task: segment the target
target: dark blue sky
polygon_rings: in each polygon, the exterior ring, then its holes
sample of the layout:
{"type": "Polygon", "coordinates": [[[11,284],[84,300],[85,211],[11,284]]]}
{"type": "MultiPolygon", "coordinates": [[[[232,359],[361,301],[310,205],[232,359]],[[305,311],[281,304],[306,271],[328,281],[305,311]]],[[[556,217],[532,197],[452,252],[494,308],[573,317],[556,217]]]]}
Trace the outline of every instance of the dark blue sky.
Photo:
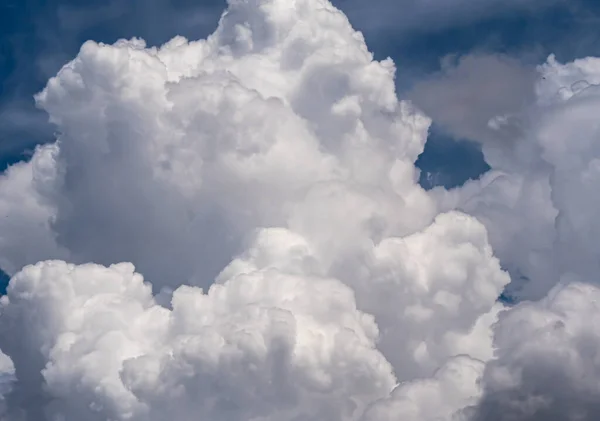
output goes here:
{"type": "MultiPolygon", "coordinates": [[[[142,37],[150,44],[160,44],[176,35],[197,38],[204,37],[214,29],[225,4],[225,0],[62,0],[0,0],[0,169],[27,156],[36,144],[51,141],[54,129],[46,123],[46,116],[35,108],[32,97],[65,62],[76,55],[81,44],[88,39],[110,43],[120,38],[142,37]]],[[[562,61],[600,53],[600,2],[596,0],[522,0],[528,7],[497,8],[492,11],[482,9],[474,12],[433,9],[414,6],[422,0],[372,0],[367,19],[363,2],[356,0],[338,0],[333,3],[346,12],[355,27],[364,32],[369,46],[378,58],[392,57],[398,66],[398,89],[401,96],[410,91],[414,84],[440,70],[440,61],[448,55],[487,54],[507,54],[530,66],[540,63],[552,52],[562,61]],[[409,3],[413,9],[399,10],[409,3]],[[412,22],[410,11],[418,11],[412,22]]],[[[456,138],[435,123],[424,154],[417,163],[423,170],[423,185],[429,188],[432,183],[454,186],[482,173],[487,167],[475,143],[456,138]]]]}

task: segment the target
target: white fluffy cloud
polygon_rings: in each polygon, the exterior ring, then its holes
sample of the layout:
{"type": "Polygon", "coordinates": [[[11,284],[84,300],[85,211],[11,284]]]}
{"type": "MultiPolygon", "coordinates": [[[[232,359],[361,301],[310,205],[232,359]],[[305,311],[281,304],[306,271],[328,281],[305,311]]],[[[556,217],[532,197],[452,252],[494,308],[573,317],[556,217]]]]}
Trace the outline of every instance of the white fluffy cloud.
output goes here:
{"type": "Polygon", "coordinates": [[[395,96],[393,62],[374,62],[360,33],[354,32],[343,14],[324,1],[231,1],[213,36],[193,43],[178,37],[160,48],[146,48],[141,40],[121,41],[112,46],[88,42],[36,98],[58,129],[57,143],[39,148],[32,162],[12,168],[3,178],[5,217],[1,220],[3,268],[14,276],[3,306],[2,347],[15,363],[16,384],[8,399],[10,417],[85,419],[187,419],[194,413],[212,419],[311,419],[358,420],[369,406],[389,396],[397,381],[417,380],[435,372],[449,358],[465,353],[488,360],[492,353],[490,326],[497,312],[495,300],[509,280],[488,245],[486,229],[471,217],[454,212],[437,216],[436,203],[416,182],[418,174],[413,164],[424,147],[429,119],[395,96]],[[104,266],[130,260],[153,285],[145,285],[130,263],[104,266]],[[47,260],[19,271],[22,266],[57,257],[82,266],[47,260]],[[21,238],[23,225],[32,238],[21,238]]]}
{"type": "Polygon", "coordinates": [[[2,304],[3,319],[2,346],[13,358],[20,389],[16,397],[31,417],[40,416],[42,409],[50,420],[61,415],[71,419],[188,419],[193,416],[211,419],[351,419],[371,401],[387,394],[395,381],[391,367],[375,347],[377,329],[373,317],[356,310],[352,291],[334,279],[300,276],[268,266],[230,279],[204,293],[198,288],[183,286],[174,291],[171,311],[155,303],[149,286],[130,264],[119,264],[107,268],[91,264],[76,266],[59,261],[49,261],[26,268],[12,279],[8,297],[2,304]],[[48,397],[41,408],[38,395],[46,392],[48,397]]]}
{"type": "MultiPolygon", "coordinates": [[[[299,233],[336,239],[336,244],[353,247],[363,238],[414,232],[429,223],[434,215],[434,204],[414,182],[415,171],[411,163],[422,150],[429,120],[395,97],[392,61],[374,62],[360,34],[353,31],[344,15],[327,3],[303,1],[292,7],[289,2],[232,2],[215,33],[207,40],[189,42],[179,37],[159,49],[145,49],[142,40],[122,41],[113,46],[86,42],[77,58],[63,68],[38,97],[38,104],[47,111],[59,130],[59,145],[52,151],[38,152],[48,156],[42,169],[33,164],[34,178],[44,178],[36,188],[41,208],[36,213],[50,214],[56,249],[67,249],[70,261],[109,263],[130,259],[148,278],[156,282],[191,282],[207,285],[232,256],[241,251],[240,242],[249,231],[261,226],[290,226],[299,233]],[[341,221],[347,206],[353,206],[355,221],[341,221]],[[52,172],[46,177],[38,177],[38,172],[52,172]],[[340,236],[349,236],[348,241],[339,242],[340,236]]],[[[6,268],[12,273],[30,260],[7,263],[6,268]]],[[[331,248],[322,237],[323,248],[331,248]]],[[[14,225],[10,218],[3,223],[14,225]]]]}
{"type": "MultiPolygon", "coordinates": [[[[538,313],[544,311],[546,300],[509,309],[495,301],[510,280],[502,265],[514,271],[555,266],[525,266],[538,243],[550,247],[556,235],[563,240],[546,259],[587,276],[594,267],[576,263],[574,249],[580,231],[551,225],[558,211],[572,224],[585,217],[572,202],[585,200],[590,190],[571,191],[569,173],[580,161],[562,162],[560,144],[539,135],[546,147],[545,165],[527,167],[538,158],[531,143],[489,145],[486,154],[502,177],[488,186],[482,181],[451,192],[426,193],[418,184],[414,162],[423,149],[430,120],[396,95],[392,60],[374,61],[360,33],[355,32],[344,15],[325,0],[231,0],[214,34],[204,40],[191,42],[179,37],[156,49],[137,39],[106,45],[88,42],[36,98],[58,130],[56,143],[38,148],[31,162],[14,165],[0,179],[0,268],[13,275],[7,294],[0,302],[0,348],[11,360],[2,365],[6,387],[2,416],[8,420],[209,420],[380,421],[402,417],[417,421],[476,418],[502,390],[494,382],[501,367],[526,367],[536,359],[513,359],[514,344],[503,333],[521,314],[526,320],[516,328],[516,344],[528,343],[538,313]],[[522,185],[532,186],[519,207],[496,207],[522,185]],[[568,187],[550,186],[563,173],[568,187]],[[527,240],[516,247],[512,240],[517,234],[527,240]],[[498,248],[501,260],[496,259],[490,243],[498,248]],[[458,211],[467,209],[481,220],[458,211]]],[[[565,136],[544,123],[579,115],[570,105],[586,106],[589,95],[548,103],[541,85],[531,131],[565,136]]],[[[563,323],[578,324],[585,307],[575,306],[563,323]]],[[[579,151],[588,157],[594,144],[580,139],[579,151]]],[[[570,78],[560,65],[550,63],[546,69],[570,78]]],[[[551,285],[553,278],[539,278],[534,285],[551,285]]],[[[597,290],[592,290],[580,300],[592,300],[597,290]]]]}

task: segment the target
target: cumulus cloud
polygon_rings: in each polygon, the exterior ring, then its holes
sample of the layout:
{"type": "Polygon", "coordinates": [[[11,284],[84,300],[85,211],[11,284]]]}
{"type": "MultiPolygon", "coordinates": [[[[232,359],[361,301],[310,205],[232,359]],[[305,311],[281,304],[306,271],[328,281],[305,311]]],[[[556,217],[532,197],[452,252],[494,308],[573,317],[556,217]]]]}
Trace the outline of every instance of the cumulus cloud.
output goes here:
{"type": "MultiPolygon", "coordinates": [[[[56,143],[38,148],[31,162],[12,167],[2,178],[2,269],[14,276],[2,305],[1,349],[13,360],[16,380],[7,399],[9,419],[187,419],[195,413],[209,419],[304,419],[359,420],[378,401],[388,399],[398,381],[421,381],[458,354],[468,354],[483,361],[492,357],[491,327],[500,308],[494,302],[509,280],[491,250],[483,225],[458,211],[438,215],[436,202],[418,185],[414,162],[422,151],[430,120],[394,94],[394,63],[374,61],[363,40],[340,11],[322,0],[230,2],[213,36],[192,43],[179,36],[160,48],[148,48],[139,38],[110,45],[88,42],[37,97],[38,105],[48,113],[59,134],[56,143]],[[145,284],[133,265],[152,283],[145,284]]],[[[477,387],[465,386],[464,399],[477,387]]]]}
{"type": "MultiPolygon", "coordinates": [[[[584,314],[594,308],[595,286],[577,283],[593,280],[595,251],[577,255],[575,247],[592,245],[594,224],[588,236],[580,235],[591,214],[579,211],[593,184],[593,137],[577,137],[576,148],[566,148],[563,140],[592,129],[594,60],[562,66],[552,60],[540,70],[546,75],[520,118],[526,123],[517,142],[484,142],[484,152],[494,170],[483,179],[454,190],[423,191],[414,164],[425,144],[430,119],[409,102],[397,100],[392,60],[374,61],[361,34],[353,30],[346,16],[325,0],[230,0],[214,34],[194,42],[178,36],[161,47],[148,47],[142,39],[121,40],[110,46],[88,41],[35,98],[57,129],[56,143],[37,148],[31,162],[14,165],[0,177],[0,267],[12,276],[7,295],[0,299],[0,347],[7,357],[0,367],[3,383],[2,418],[8,420],[186,420],[191,419],[277,421],[287,420],[376,421],[405,417],[416,421],[477,420],[498,402],[520,403],[544,384],[543,367],[561,363],[566,356],[547,351],[535,332],[555,315],[571,333],[557,337],[572,354],[590,349],[576,344],[589,329],[584,314]],[[511,279],[502,268],[528,276],[540,298],[553,286],[553,270],[565,285],[540,301],[507,307],[496,301],[511,279]],[[518,373],[533,367],[532,383],[517,383],[518,373]],[[571,91],[548,96],[556,84],[569,84],[571,91]],[[589,189],[572,190],[576,180],[590,180],[589,189]]],[[[555,373],[571,376],[573,389],[595,394],[590,384],[576,384],[574,365],[563,364],[555,373]]],[[[543,397],[561,402],[570,395],[543,388],[543,397]]],[[[596,361],[585,354],[578,368],[596,361]]],[[[490,130],[506,130],[498,118],[490,130]]]]}
{"type": "MultiPolygon", "coordinates": [[[[374,62],[359,33],[353,31],[344,15],[325,2],[320,8],[310,2],[291,8],[279,2],[254,3],[234,2],[223,17],[216,33],[206,40],[191,42],[178,37],[159,49],[145,47],[142,40],[122,41],[110,46],[87,42],[76,59],[64,67],[38,97],[38,104],[48,112],[59,133],[58,144],[40,148],[37,155],[45,156],[28,167],[36,180],[38,212],[51,214],[50,223],[57,250],[67,249],[70,261],[110,264],[122,260],[132,261],[149,279],[161,283],[188,281],[206,285],[240,249],[240,240],[258,226],[286,226],[317,239],[331,266],[340,256],[386,236],[411,234],[432,222],[436,205],[413,181],[417,175],[412,163],[422,150],[429,120],[395,97],[392,61],[374,62]],[[346,206],[357,209],[348,216],[346,206]]],[[[14,262],[16,269],[35,260],[14,262]]],[[[14,221],[8,216],[2,222],[8,226],[14,221]]]]}
{"type": "Polygon", "coordinates": [[[370,401],[385,395],[395,382],[391,367],[375,347],[377,328],[372,317],[357,310],[351,290],[337,280],[297,275],[270,266],[236,276],[210,288],[206,294],[199,288],[182,286],[173,293],[172,310],[156,305],[149,286],[130,264],[118,264],[107,268],[91,264],[75,266],[59,261],[49,261],[26,268],[13,278],[8,295],[2,305],[3,320],[2,347],[13,356],[20,387],[11,397],[30,418],[63,416],[69,419],[187,419],[198,416],[209,419],[350,419],[370,401]],[[23,334],[16,338],[10,335],[18,329],[23,334]]]}

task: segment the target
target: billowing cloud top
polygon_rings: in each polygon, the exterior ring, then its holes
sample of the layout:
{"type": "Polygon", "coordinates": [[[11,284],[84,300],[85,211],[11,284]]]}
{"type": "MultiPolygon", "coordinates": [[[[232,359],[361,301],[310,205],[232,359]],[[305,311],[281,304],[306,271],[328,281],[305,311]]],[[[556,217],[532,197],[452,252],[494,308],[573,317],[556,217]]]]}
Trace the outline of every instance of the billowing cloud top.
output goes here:
{"type": "MultiPolygon", "coordinates": [[[[560,143],[571,125],[550,126],[574,117],[573,105],[589,112],[595,90],[548,99],[549,85],[539,84],[538,102],[523,114],[531,121],[521,143],[490,144],[489,159],[503,175],[491,183],[485,179],[453,191],[424,192],[413,164],[424,148],[430,119],[396,96],[392,60],[376,61],[344,15],[325,0],[231,0],[214,33],[205,40],[191,41],[178,37],[159,48],[149,48],[138,38],[109,45],[87,42],[37,97],[38,105],[48,113],[57,130],[56,143],[38,148],[31,162],[13,165],[0,179],[0,267],[12,276],[7,295],[0,300],[0,348],[5,354],[3,416],[5,420],[289,420],[374,421],[398,419],[436,421],[478,416],[510,393],[518,400],[528,398],[538,380],[519,384],[518,370],[536,370],[540,358],[561,361],[558,354],[544,352],[545,341],[536,341],[537,315],[561,311],[544,300],[507,309],[496,301],[511,278],[501,267],[528,272],[538,291],[555,281],[542,276],[546,261],[534,261],[538,243],[552,250],[543,257],[571,273],[578,267],[582,276],[591,273],[593,256],[579,265],[572,247],[589,245],[594,233],[582,233],[581,203],[592,191],[571,189],[573,169],[582,167],[576,156],[593,154],[593,143],[582,140],[566,165],[560,143]],[[531,193],[512,202],[516,183],[531,186],[531,193]],[[557,212],[571,224],[552,226],[557,212]],[[524,345],[527,350],[522,359],[510,353],[524,345]],[[494,256],[491,244],[498,248],[502,262],[494,256]],[[516,245],[515,235],[528,236],[516,245]]],[[[591,334],[591,324],[580,325],[581,314],[575,300],[590,300],[597,292],[592,285],[572,284],[557,292],[571,311],[557,317],[574,332],[557,338],[571,353],[579,350],[577,340],[591,334]],[[573,285],[585,285],[590,295],[572,293],[573,285]]],[[[567,80],[582,64],[563,66],[551,61],[542,71],[567,80]]],[[[564,399],[548,386],[544,399],[564,399]]],[[[590,356],[581,364],[596,364],[590,356]]]]}

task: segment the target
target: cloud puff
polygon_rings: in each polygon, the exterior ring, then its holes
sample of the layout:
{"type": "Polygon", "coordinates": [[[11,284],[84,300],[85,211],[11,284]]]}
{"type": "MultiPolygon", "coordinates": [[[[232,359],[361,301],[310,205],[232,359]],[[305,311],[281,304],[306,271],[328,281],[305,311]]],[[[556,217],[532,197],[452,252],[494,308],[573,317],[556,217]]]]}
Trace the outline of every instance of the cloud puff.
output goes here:
{"type": "Polygon", "coordinates": [[[443,62],[442,70],[417,82],[407,95],[422,109],[447,133],[458,139],[467,139],[478,142],[504,141],[516,134],[493,129],[500,123],[518,113],[535,100],[534,84],[538,77],[533,66],[528,66],[516,59],[506,55],[472,54],[456,58],[448,57],[443,62]]]}
{"type": "Polygon", "coordinates": [[[62,416],[68,419],[187,419],[193,415],[216,419],[299,419],[348,419],[372,400],[385,395],[395,382],[391,367],[376,349],[377,328],[372,317],[356,310],[352,291],[336,280],[316,277],[307,278],[268,266],[227,280],[204,293],[198,288],[182,286],[173,293],[171,311],[154,303],[150,287],[130,264],[118,264],[107,268],[91,264],[76,266],[59,261],[50,261],[26,268],[12,279],[8,294],[2,303],[2,348],[12,355],[20,388],[10,397],[33,418],[44,413],[46,417],[62,416]]]}
{"type": "Polygon", "coordinates": [[[366,412],[364,421],[382,421],[402,419],[407,419],[419,421],[436,421],[457,419],[453,417],[460,416],[459,411],[468,406],[477,402],[482,393],[479,382],[484,366],[483,362],[464,356],[459,356],[450,360],[430,378],[417,380],[399,385],[392,393],[389,398],[379,401],[366,412]]]}
{"type": "Polygon", "coordinates": [[[467,354],[485,361],[493,356],[490,328],[500,308],[493,305],[509,278],[500,268],[498,260],[492,255],[483,225],[463,214],[449,213],[438,216],[432,225],[421,232],[401,238],[387,238],[363,254],[344,261],[341,266],[328,269],[320,262],[320,253],[303,238],[290,232],[279,229],[264,231],[258,236],[255,245],[234,261],[222,272],[217,281],[238,274],[249,273],[257,269],[256,264],[277,257],[290,247],[294,252],[281,260],[287,269],[298,274],[333,274],[354,290],[359,309],[374,315],[380,330],[378,347],[394,366],[396,375],[403,380],[415,379],[432,373],[452,355],[467,354]]]}
{"type": "Polygon", "coordinates": [[[500,421],[516,420],[523,421],[552,420],[594,420],[600,415],[598,377],[600,368],[598,360],[598,344],[600,339],[596,331],[599,315],[600,290],[595,286],[573,282],[558,285],[542,301],[524,303],[501,316],[496,330],[497,359],[487,364],[483,378],[485,394],[474,415],[473,420],[500,421]]]}

